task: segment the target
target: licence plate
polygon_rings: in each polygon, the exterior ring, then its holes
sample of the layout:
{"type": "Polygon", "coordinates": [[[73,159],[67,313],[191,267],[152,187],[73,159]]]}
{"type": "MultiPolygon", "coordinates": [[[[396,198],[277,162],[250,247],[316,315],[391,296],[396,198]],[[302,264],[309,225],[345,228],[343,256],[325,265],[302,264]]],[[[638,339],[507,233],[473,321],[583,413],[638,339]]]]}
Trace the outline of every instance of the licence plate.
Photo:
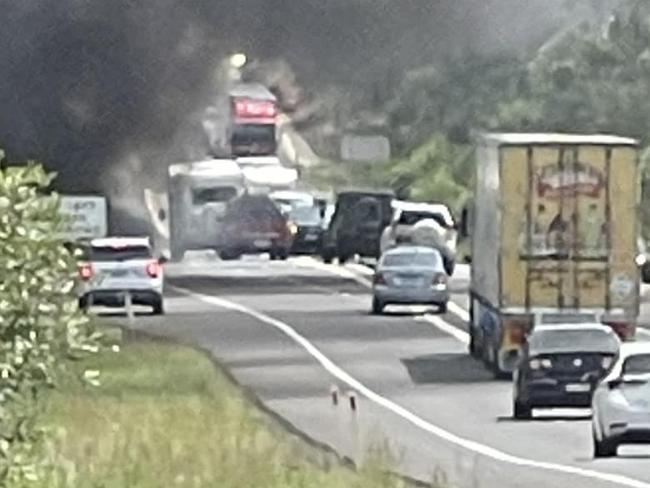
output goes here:
{"type": "Polygon", "coordinates": [[[114,270],[111,272],[111,276],[116,277],[123,277],[127,275],[128,275],[129,271],[127,270],[114,270]]]}
{"type": "Polygon", "coordinates": [[[419,280],[410,279],[396,278],[394,280],[396,286],[405,287],[415,287],[419,286],[419,280]]]}
{"type": "Polygon", "coordinates": [[[566,392],[573,393],[581,393],[590,392],[591,390],[591,385],[589,384],[567,384],[565,387],[566,392]]]}
{"type": "Polygon", "coordinates": [[[308,241],[313,241],[317,240],[318,236],[316,235],[311,234],[307,234],[305,237],[305,240],[308,241]]]}
{"type": "Polygon", "coordinates": [[[257,248],[262,248],[269,247],[271,244],[272,243],[268,240],[260,239],[254,241],[254,246],[257,248]]]}

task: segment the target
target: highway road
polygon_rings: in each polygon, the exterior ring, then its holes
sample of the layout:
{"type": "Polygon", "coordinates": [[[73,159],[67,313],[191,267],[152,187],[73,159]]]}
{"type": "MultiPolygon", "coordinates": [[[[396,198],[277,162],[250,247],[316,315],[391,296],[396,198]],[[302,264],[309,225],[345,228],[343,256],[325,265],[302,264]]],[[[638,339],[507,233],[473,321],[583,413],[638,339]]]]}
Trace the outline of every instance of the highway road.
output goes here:
{"type": "MultiPolygon", "coordinates": [[[[631,487],[650,488],[650,448],[638,447],[622,448],[618,458],[594,461],[592,455],[589,412],[552,411],[537,415],[533,421],[514,421],[511,417],[511,383],[493,380],[466,352],[466,305],[467,269],[461,267],[452,282],[455,306],[444,316],[416,308],[388,309],[389,314],[379,317],[369,315],[370,297],[364,267],[325,265],[308,258],[295,258],[285,262],[271,262],[259,257],[224,263],[205,255],[167,266],[167,315],[163,317],[137,316],[134,327],[154,334],[197,345],[211,352],[241,385],[251,390],[269,409],[309,437],[334,448],[341,454],[360,462],[370,448],[387,443],[394,454],[394,470],[427,482],[440,469],[454,486],[471,488],[558,487],[570,486],[577,488],[631,487]],[[340,402],[334,406],[330,392],[334,386],[340,391],[340,402]],[[357,410],[350,409],[350,392],[356,400],[357,410]]],[[[639,335],[650,339],[647,329],[639,335]]]]}

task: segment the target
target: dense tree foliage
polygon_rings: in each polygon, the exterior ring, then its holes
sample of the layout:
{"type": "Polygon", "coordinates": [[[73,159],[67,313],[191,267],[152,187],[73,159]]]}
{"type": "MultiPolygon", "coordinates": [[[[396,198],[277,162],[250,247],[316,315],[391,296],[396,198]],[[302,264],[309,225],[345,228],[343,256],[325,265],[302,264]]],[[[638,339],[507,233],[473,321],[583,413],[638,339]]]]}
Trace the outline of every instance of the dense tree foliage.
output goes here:
{"type": "MultiPolygon", "coordinates": [[[[583,23],[555,36],[530,57],[467,55],[408,72],[396,86],[389,101],[375,111],[387,113],[386,129],[398,157],[391,165],[374,167],[380,180],[413,198],[446,201],[455,205],[466,194],[471,178],[471,161],[465,155],[473,131],[484,130],[518,131],[605,132],[638,138],[644,147],[650,144],[650,7],[641,3],[629,4],[618,8],[606,22],[583,23]]],[[[650,192],[644,192],[644,208],[650,208],[650,192]]],[[[650,223],[650,215],[643,219],[650,223]]]]}

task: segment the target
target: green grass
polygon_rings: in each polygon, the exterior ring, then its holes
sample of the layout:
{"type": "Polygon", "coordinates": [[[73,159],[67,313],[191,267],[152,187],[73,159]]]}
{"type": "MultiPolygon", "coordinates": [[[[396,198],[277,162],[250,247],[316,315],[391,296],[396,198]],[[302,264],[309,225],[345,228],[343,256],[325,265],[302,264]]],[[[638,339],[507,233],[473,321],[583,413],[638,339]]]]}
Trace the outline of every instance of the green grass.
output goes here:
{"type": "Polygon", "coordinates": [[[48,401],[46,418],[53,435],[46,448],[46,458],[52,467],[42,485],[51,488],[67,487],[82,488],[218,487],[222,488],[325,487],[395,487],[404,485],[373,463],[357,472],[333,463],[308,461],[305,452],[316,450],[296,437],[273,427],[214,366],[204,355],[188,348],[147,341],[135,341],[124,346],[120,352],[106,350],[83,365],[85,369],[101,370],[101,386],[89,387],[70,381],[52,394],[48,401]]]}

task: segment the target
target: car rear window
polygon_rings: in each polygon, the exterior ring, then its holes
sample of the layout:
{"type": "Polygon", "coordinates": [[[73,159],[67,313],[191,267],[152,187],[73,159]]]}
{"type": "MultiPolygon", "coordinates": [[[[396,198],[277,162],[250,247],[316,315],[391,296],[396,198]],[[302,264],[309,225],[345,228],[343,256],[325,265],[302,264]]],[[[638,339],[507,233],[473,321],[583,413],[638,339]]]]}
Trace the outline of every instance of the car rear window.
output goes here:
{"type": "Polygon", "coordinates": [[[430,267],[434,268],[440,265],[440,258],[439,254],[435,252],[429,253],[399,253],[389,254],[384,257],[382,264],[385,267],[396,267],[417,266],[430,267]]]}
{"type": "Polygon", "coordinates": [[[399,225],[403,225],[412,226],[422,220],[426,219],[430,219],[435,221],[441,226],[445,228],[449,227],[448,223],[442,214],[433,212],[404,211],[400,215],[398,223],[399,225]]]}
{"type": "Polygon", "coordinates": [[[228,216],[230,221],[253,219],[283,219],[282,214],[273,201],[265,197],[255,197],[247,196],[233,202],[229,209],[228,216]]]}
{"type": "Polygon", "coordinates": [[[625,360],[623,367],[623,374],[646,374],[650,373],[650,354],[641,354],[632,356],[625,360]]]}
{"type": "Polygon", "coordinates": [[[210,203],[220,203],[229,201],[237,196],[237,188],[230,186],[224,186],[222,187],[200,188],[196,188],[192,190],[192,199],[194,205],[204,205],[210,203]]]}
{"type": "Polygon", "coordinates": [[[295,205],[290,212],[290,216],[293,221],[299,224],[308,225],[316,225],[320,223],[321,217],[320,208],[317,206],[299,205],[295,205]]]}
{"type": "Polygon", "coordinates": [[[567,330],[560,329],[558,330],[549,330],[534,332],[529,339],[529,343],[531,350],[541,352],[556,353],[569,352],[600,353],[616,353],[619,346],[619,342],[614,334],[610,334],[604,331],[596,330],[581,330],[577,329],[567,330]]]}
{"type": "Polygon", "coordinates": [[[146,246],[131,246],[119,247],[97,246],[93,246],[85,249],[85,259],[95,262],[120,261],[152,258],[152,253],[150,248],[146,246]]]}

